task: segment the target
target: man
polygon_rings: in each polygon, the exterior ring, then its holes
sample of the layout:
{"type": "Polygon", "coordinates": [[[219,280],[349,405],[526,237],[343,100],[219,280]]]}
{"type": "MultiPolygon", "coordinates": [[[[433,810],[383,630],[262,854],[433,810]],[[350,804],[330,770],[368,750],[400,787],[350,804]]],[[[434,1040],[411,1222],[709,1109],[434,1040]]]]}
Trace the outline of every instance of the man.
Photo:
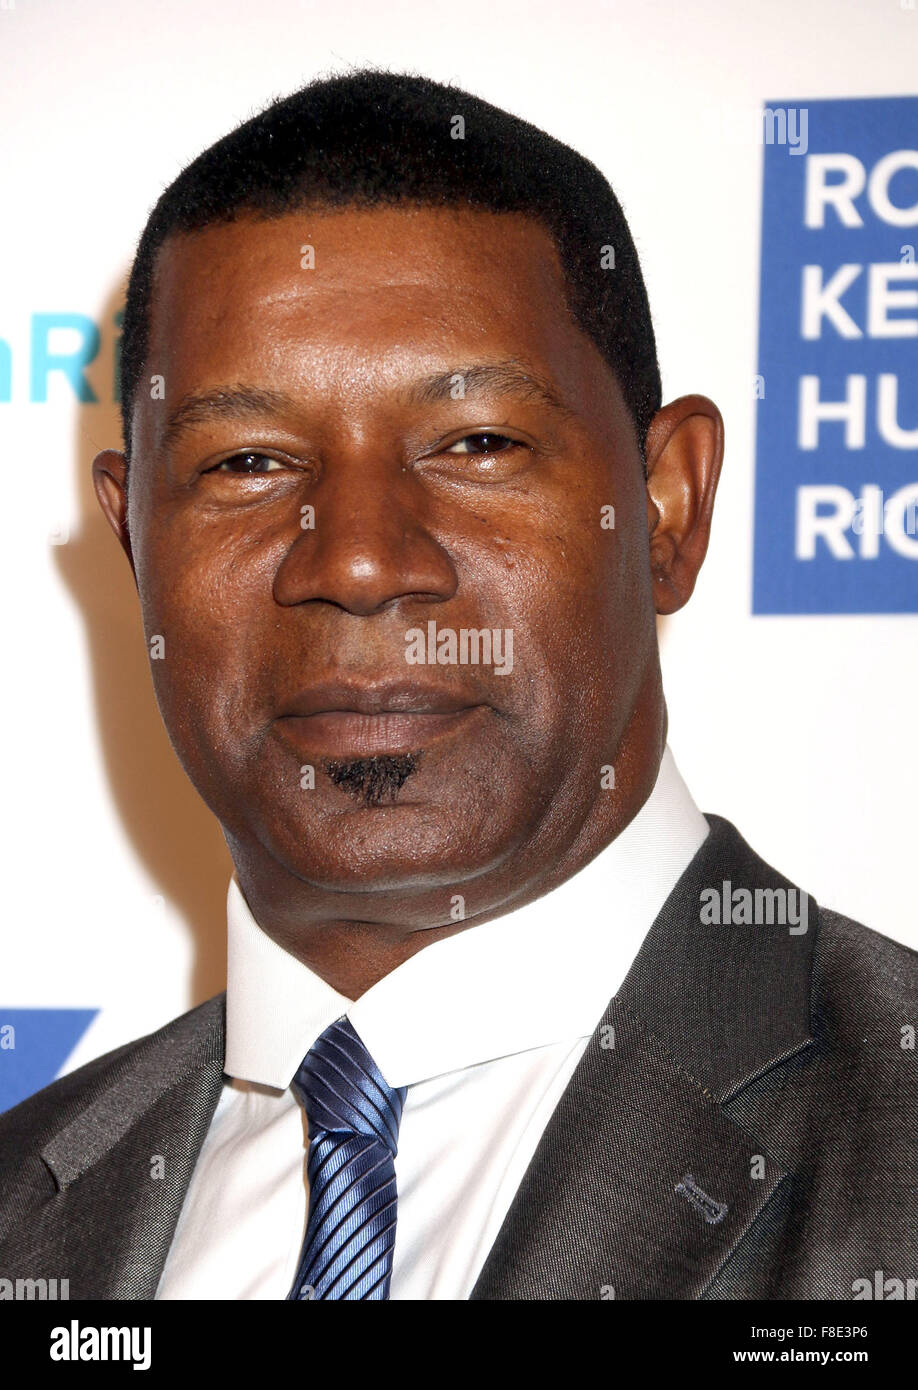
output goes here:
{"type": "Polygon", "coordinates": [[[122,356],[125,450],[95,459],[96,494],[134,569],[162,717],[189,776],[222,825],[233,858],[225,1025],[223,997],[57,1082],[0,1119],[2,1273],[69,1277],[71,1298],[374,1299],[854,1299],[864,1278],[916,1275],[918,1070],[905,1040],[918,1015],[918,957],[823,908],[758,859],[727,821],[699,813],[668,752],[655,620],[687,602],[705,553],[723,448],[721,415],[702,395],[663,404],[650,315],[635,249],[616,198],[596,168],[548,136],[465,93],[407,76],[361,73],[311,85],[245,124],[194,161],[159,200],[141,239],[128,290],[122,356]]]}

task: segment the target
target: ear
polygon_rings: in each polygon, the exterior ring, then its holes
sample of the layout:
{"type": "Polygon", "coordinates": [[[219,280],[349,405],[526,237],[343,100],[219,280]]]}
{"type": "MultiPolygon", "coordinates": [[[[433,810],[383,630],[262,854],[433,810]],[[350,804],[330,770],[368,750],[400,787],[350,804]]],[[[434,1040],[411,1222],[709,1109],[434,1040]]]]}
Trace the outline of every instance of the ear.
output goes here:
{"type": "Polygon", "coordinates": [[[646,440],[649,545],[655,607],[658,614],[668,614],[679,610],[690,598],[707,550],[715,495],[723,459],[724,431],[722,416],[712,401],[701,395],[687,395],[663,407],[652,419],[646,440]]]}
{"type": "Polygon", "coordinates": [[[127,555],[133,572],[134,565],[127,519],[127,489],[128,465],[124,454],[114,450],[104,450],[95,457],[92,467],[93,486],[102,510],[127,555]]]}

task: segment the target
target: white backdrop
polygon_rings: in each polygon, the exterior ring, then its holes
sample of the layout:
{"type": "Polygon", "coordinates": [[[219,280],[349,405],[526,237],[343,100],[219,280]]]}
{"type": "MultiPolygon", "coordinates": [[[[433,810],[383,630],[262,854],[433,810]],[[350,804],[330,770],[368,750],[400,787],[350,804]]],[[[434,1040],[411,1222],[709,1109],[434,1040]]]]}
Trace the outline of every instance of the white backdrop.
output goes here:
{"type": "MultiPolygon", "coordinates": [[[[660,628],[672,748],[700,807],[729,816],[757,851],[822,901],[899,940],[918,945],[914,898],[917,656],[916,617],[752,617],[751,566],[761,146],[712,136],[719,118],[777,99],[914,94],[918,83],[918,11],[899,0],[772,0],[756,7],[729,0],[564,0],[262,0],[160,0],[154,5],[113,0],[0,0],[0,103],[5,161],[0,337],[11,347],[12,399],[0,405],[5,496],[1,561],[5,594],[4,775],[2,1006],[100,1008],[66,1069],[156,1026],[223,987],[224,894],[231,866],[218,828],[184,779],[157,718],[130,572],[90,493],[89,464],[96,449],[120,443],[112,386],[116,314],[130,257],[150,205],[183,164],[243,117],[316,75],[366,63],[450,80],[537,123],[596,161],[619,193],[644,260],[667,399],[695,389],[714,397],[726,418],[727,455],[710,553],[692,603],[660,628]],[[32,315],[82,314],[100,326],[102,348],[86,374],[100,400],[79,405],[61,372],[52,374],[46,403],[28,399],[32,315]]],[[[72,347],[74,330],[61,330],[51,349],[72,347]]]]}

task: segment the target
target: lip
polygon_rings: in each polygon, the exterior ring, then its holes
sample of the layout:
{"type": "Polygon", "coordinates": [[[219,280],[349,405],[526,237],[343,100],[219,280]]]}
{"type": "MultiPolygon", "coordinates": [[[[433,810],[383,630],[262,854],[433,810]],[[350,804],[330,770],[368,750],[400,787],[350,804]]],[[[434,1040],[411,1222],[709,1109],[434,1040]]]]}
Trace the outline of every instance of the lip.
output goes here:
{"type": "Polygon", "coordinates": [[[407,682],[403,680],[394,682],[360,683],[346,682],[323,682],[307,688],[294,697],[281,711],[281,717],[306,717],[327,712],[369,715],[394,714],[450,714],[482,704],[480,700],[468,693],[418,681],[407,682]]]}
{"type": "Polygon", "coordinates": [[[357,683],[322,682],[299,693],[285,706],[275,724],[300,753],[326,757],[366,757],[417,751],[451,733],[468,730],[489,707],[470,694],[422,682],[401,682],[357,683]]]}

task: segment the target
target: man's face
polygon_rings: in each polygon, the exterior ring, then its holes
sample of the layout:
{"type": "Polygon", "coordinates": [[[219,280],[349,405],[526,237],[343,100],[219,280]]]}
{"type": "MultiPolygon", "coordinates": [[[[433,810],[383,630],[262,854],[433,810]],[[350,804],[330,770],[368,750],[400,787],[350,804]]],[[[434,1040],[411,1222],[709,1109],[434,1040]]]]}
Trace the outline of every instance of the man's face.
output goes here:
{"type": "Polygon", "coordinates": [[[157,698],[172,741],[189,775],[239,851],[269,859],[301,881],[328,890],[424,889],[472,880],[498,868],[529,844],[561,852],[604,797],[602,767],[615,763],[657,670],[645,487],[637,440],[617,383],[595,346],[570,318],[557,254],[548,233],[525,217],[402,207],[309,212],[268,220],[244,220],[169,240],[158,259],[148,361],[135,409],[128,526],[147,639],[151,645],[157,698]],[[490,632],[491,662],[482,640],[463,635],[490,632]]]}

